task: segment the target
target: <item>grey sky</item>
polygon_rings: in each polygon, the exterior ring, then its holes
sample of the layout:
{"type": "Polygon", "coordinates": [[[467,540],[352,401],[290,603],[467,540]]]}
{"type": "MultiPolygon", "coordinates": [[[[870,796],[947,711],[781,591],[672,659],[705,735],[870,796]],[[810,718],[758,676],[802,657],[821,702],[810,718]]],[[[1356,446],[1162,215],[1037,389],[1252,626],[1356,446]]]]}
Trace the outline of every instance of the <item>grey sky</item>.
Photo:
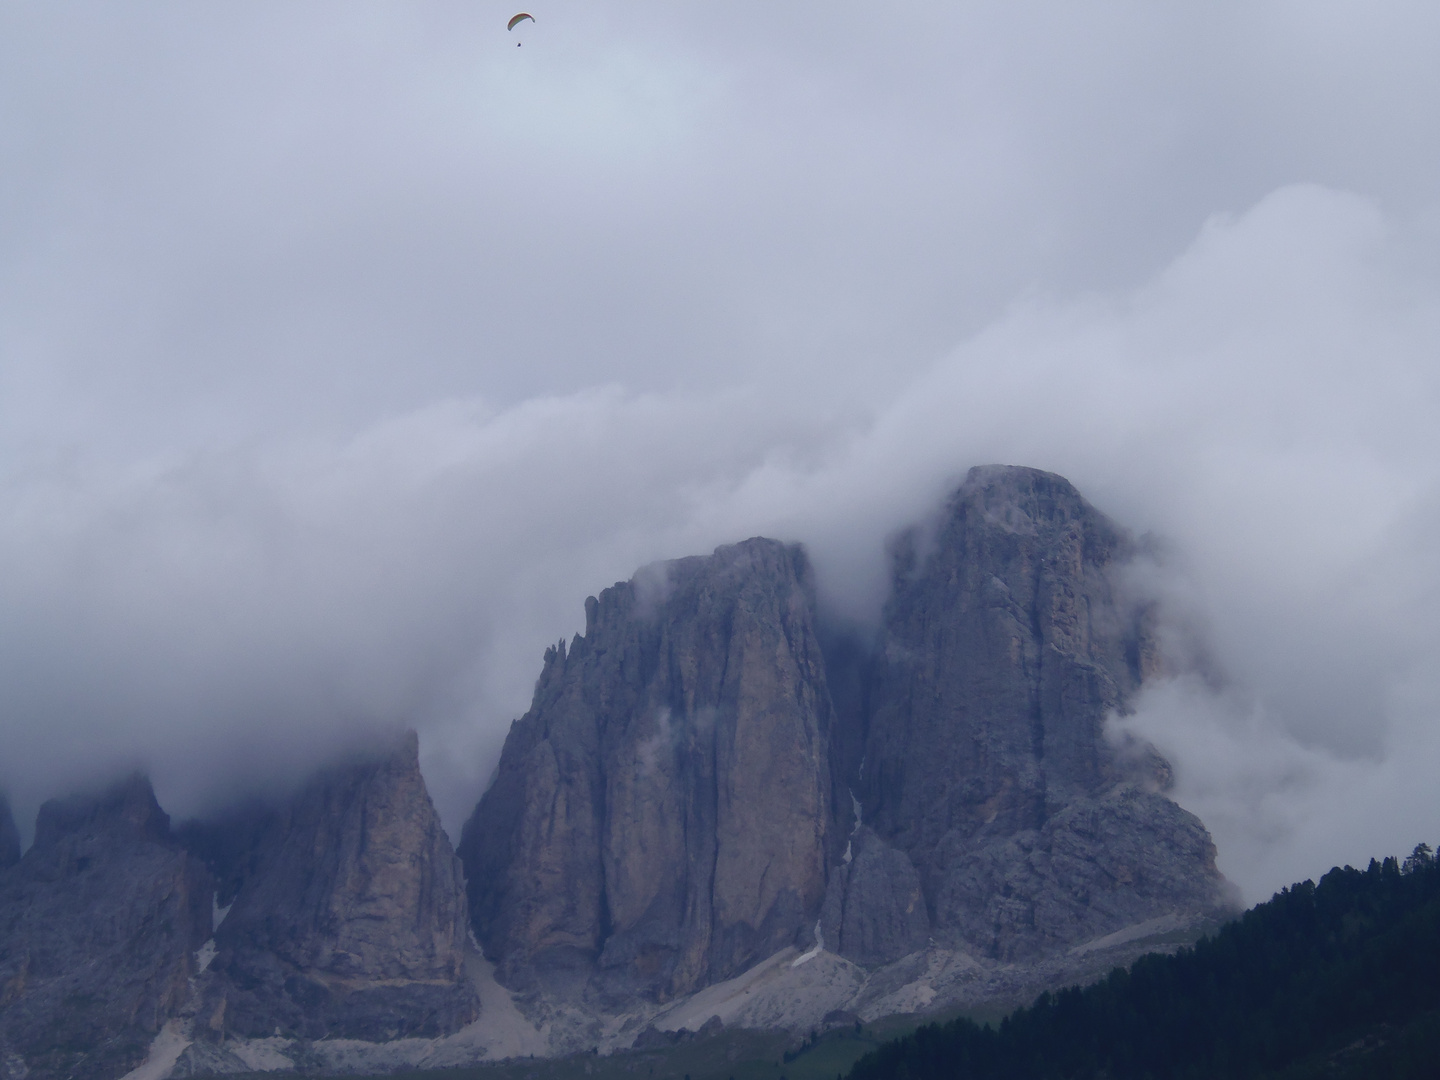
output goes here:
{"type": "Polygon", "coordinates": [[[1165,536],[1170,554],[1144,580],[1164,600],[1178,655],[1201,641],[1223,683],[1157,686],[1133,721],[1176,760],[1180,797],[1213,827],[1225,867],[1252,897],[1332,864],[1440,839],[1440,791],[1423,764],[1439,760],[1440,292],[1440,8],[1420,3],[1019,4],[547,4],[517,50],[494,3],[32,3],[0,4],[0,725],[0,780],[27,816],[41,798],[127,763],[150,767],[167,808],[185,814],[254,781],[304,770],[339,741],[401,719],[420,728],[427,775],[452,830],[475,801],[510,719],[525,708],[544,644],[581,628],[582,599],[642,564],[764,531],[811,544],[828,602],[856,618],[874,614],[885,534],[927,511],[969,464],[1003,460],[1059,470],[1124,524],[1165,536]]]}

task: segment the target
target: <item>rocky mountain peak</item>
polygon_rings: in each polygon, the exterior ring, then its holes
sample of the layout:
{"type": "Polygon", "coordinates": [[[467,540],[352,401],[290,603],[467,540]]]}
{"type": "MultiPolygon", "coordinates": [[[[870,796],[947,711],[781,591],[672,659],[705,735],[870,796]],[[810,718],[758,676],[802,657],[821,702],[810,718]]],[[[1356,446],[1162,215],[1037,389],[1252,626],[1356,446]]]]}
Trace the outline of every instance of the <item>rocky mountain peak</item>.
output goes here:
{"type": "Polygon", "coordinates": [[[291,801],[260,819],[253,814],[231,818],[231,827],[253,840],[253,848],[216,842],[212,847],[240,854],[233,902],[215,934],[218,951],[209,1009],[214,1030],[249,1035],[284,1033],[310,1038],[342,1036],[369,1039],[438,1034],[457,1029],[478,1014],[478,1001],[463,974],[467,935],[463,876],[419,771],[417,737],[409,731],[383,751],[357,757],[318,772],[291,801]]]}
{"type": "Polygon", "coordinates": [[[194,969],[193,953],[209,935],[213,889],[208,872],[170,837],[167,816],[159,808],[148,780],[136,774],[96,794],[77,795],[45,803],[38,815],[35,842],[18,863],[0,873],[0,1060],[35,1077],[82,1075],[98,1077],[117,1076],[142,1061],[152,1036],[184,1001],[194,969]]]}
{"type": "Polygon", "coordinates": [[[477,933],[508,979],[523,982],[568,972],[595,978],[616,995],[637,992],[664,999],[725,978],[792,942],[818,915],[835,836],[829,747],[830,703],[814,621],[814,596],[807,559],[797,547],[759,538],[650,568],[586,601],[586,633],[548,652],[530,711],[512,726],[495,780],[466,826],[459,849],[466,866],[477,933]]]}
{"type": "Polygon", "coordinates": [[[1148,648],[1142,625],[1118,595],[1114,572],[1132,551],[1128,536],[1089,504],[1061,477],[1026,468],[990,466],[973,470],[950,499],[933,541],[924,547],[913,532],[897,543],[894,583],[873,680],[865,757],[868,774],[856,775],[869,820],[905,845],[934,843],[948,831],[1037,827],[1046,817],[1048,802],[1095,791],[1120,778],[1102,729],[1107,715],[1123,706],[1140,681],[1139,655],[1148,648]]]}
{"type": "Polygon", "coordinates": [[[894,585],[868,684],[862,761],[847,763],[847,774],[877,835],[910,857],[921,874],[934,929],[972,947],[1005,958],[1046,950],[1164,910],[1214,908],[1223,890],[1204,827],[1158,792],[1169,771],[1157,754],[1120,756],[1104,732],[1108,717],[1126,711],[1155,654],[1143,612],[1126,601],[1116,574],[1134,550],[1128,534],[1087,503],[1066,479],[1032,469],[989,465],[972,471],[951,498],[932,538],[911,532],[896,545],[894,585]],[[1114,838],[1071,835],[1082,820],[1114,838]]]}
{"type": "Polygon", "coordinates": [[[76,794],[65,798],[47,801],[41,808],[36,819],[35,847],[42,852],[69,839],[120,835],[162,843],[170,842],[170,817],[160,808],[148,778],[137,772],[95,794],[76,794]]]}
{"type": "Polygon", "coordinates": [[[818,647],[814,593],[803,551],[761,538],[646,569],[586,602],[586,634],[548,649],[531,708],[510,730],[496,779],[467,824],[461,843],[477,934],[510,984],[554,988],[566,979],[663,1000],[730,977],[787,944],[811,944],[816,926],[826,947],[864,965],[888,964],[933,942],[1002,960],[1043,955],[1159,915],[1210,911],[1224,900],[1204,826],[1160,794],[1167,770],[1157,754],[1119,754],[1105,736],[1107,717],[1126,710],[1155,654],[1143,613],[1121,593],[1118,572],[1134,550],[1128,534],[1093,507],[1064,478],[1033,469],[988,465],[970,471],[931,530],[913,529],[895,541],[892,590],[876,647],[818,647]],[[830,686],[843,688],[841,712],[830,698],[830,686]]]}
{"type": "Polygon", "coordinates": [[[516,998],[489,1014],[513,1037],[519,1008],[553,1050],[621,1044],[642,1023],[789,1025],[990,1000],[1103,969],[1117,943],[1223,910],[1228,899],[1205,827],[1163,795],[1167,770],[1157,754],[1118,753],[1105,732],[1156,665],[1147,615],[1120,587],[1132,541],[1061,477],[1031,469],[991,466],[972,470],[931,525],[894,541],[892,589],[875,640],[821,638],[810,565],[802,548],[761,537],[646,568],[585,601],[585,633],[547,649],[529,711],[512,725],[494,778],[452,851],[421,777],[414,732],[320,770],[284,800],[252,803],[174,831],[144,776],[44,805],[25,856],[0,799],[0,1070],[38,1080],[80,1075],[112,1080],[140,1063],[157,1032],[185,1041],[174,1075],[245,1071],[259,1058],[354,1068],[383,1042],[385,1069],[426,1059],[443,1042],[455,1063],[475,1060],[482,965],[466,951],[471,927],[516,998]]]}

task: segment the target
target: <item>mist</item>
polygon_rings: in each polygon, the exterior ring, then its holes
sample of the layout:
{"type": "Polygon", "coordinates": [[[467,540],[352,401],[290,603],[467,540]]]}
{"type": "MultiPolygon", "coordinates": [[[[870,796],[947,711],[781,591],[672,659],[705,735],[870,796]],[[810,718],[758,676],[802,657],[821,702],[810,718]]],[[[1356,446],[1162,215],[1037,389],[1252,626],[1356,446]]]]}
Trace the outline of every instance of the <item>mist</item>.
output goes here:
{"type": "Polygon", "coordinates": [[[1236,4],[1183,13],[1139,5],[921,5],[883,21],[862,7],[555,4],[514,47],[495,4],[110,6],[11,4],[0,16],[0,777],[24,826],[41,800],[130,767],[147,768],[172,816],[207,811],[261,785],[289,783],[342,748],[403,724],[419,730],[426,778],[452,836],[481,794],[511,720],[525,711],[545,646],[583,629],[583,599],[647,564],[763,533],[808,545],[827,612],[873,622],[885,591],[885,538],[929,514],[970,465],[1002,461],[1054,470],[1161,553],[1131,575],[1158,604],[1172,673],[1114,723],[1151,739],[1175,764],[1177,799],[1211,827],[1223,869],[1253,902],[1291,881],[1440,838],[1440,679],[1440,424],[1440,80],[1426,51],[1440,18],[1428,5],[1236,4]]]}

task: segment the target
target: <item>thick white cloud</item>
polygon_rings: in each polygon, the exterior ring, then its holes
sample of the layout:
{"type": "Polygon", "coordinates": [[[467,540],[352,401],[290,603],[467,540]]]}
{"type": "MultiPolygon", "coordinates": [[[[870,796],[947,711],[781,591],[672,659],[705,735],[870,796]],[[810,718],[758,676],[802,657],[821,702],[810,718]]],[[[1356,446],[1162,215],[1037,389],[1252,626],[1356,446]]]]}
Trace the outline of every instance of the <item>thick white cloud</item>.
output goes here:
{"type": "Polygon", "coordinates": [[[426,770],[452,828],[475,800],[510,719],[524,709],[544,644],[580,628],[582,598],[648,562],[764,531],[811,544],[828,604],[863,619],[883,590],[883,538],[928,510],[970,463],[1016,461],[1061,471],[1118,520],[1166,538],[1168,554],[1142,583],[1162,598],[1181,670],[1202,643],[1209,675],[1153,688],[1131,721],[1176,760],[1180,794],[1215,830],[1223,866],[1252,893],[1436,835],[1440,802],[1420,780],[1436,729],[1436,626],[1440,373],[1440,78],[1427,51],[1440,19],[1430,5],[1236,3],[1188,13],[1145,4],[919,5],[891,18],[859,5],[555,4],[514,48],[493,3],[196,6],[15,3],[0,13],[0,673],[5,690],[0,778],[21,807],[123,762],[150,767],[168,807],[186,813],[265,776],[288,777],[367,728],[408,720],[422,730],[426,770]]]}

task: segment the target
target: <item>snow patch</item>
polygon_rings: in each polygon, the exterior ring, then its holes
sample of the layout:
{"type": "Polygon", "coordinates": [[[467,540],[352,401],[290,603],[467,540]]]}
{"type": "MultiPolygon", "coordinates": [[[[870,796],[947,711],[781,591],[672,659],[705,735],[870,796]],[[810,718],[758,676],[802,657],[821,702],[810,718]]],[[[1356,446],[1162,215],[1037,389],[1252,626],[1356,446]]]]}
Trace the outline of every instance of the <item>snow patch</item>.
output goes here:
{"type": "Polygon", "coordinates": [[[846,788],[851,798],[855,823],[847,840],[847,846],[842,857],[842,863],[849,864],[853,859],[853,839],[862,824],[862,808],[852,789],[846,788]]]}
{"type": "Polygon", "coordinates": [[[795,968],[813,959],[823,951],[824,946],[820,920],[818,918],[814,928],[815,946],[792,961],[790,967],[795,968]]]}
{"type": "Polygon", "coordinates": [[[175,1066],[181,1054],[192,1041],[183,1034],[178,1019],[167,1022],[151,1043],[146,1059],[143,1063],[123,1076],[120,1080],[165,1080],[175,1066]]]}
{"type": "Polygon", "coordinates": [[[227,1047],[249,1070],[261,1072],[293,1070],[296,1063],[282,1052],[282,1048],[289,1045],[289,1040],[277,1037],[270,1037],[262,1039],[227,1040],[227,1047]]]}

